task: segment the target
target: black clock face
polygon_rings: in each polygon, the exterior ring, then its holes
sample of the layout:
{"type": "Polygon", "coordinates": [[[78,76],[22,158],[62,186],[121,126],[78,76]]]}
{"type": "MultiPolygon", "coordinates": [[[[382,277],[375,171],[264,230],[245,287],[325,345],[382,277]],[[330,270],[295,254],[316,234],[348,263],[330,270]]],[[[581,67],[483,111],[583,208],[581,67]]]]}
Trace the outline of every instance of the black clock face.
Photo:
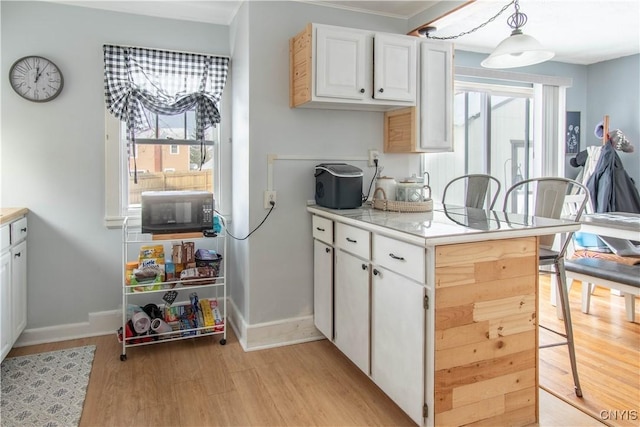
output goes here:
{"type": "Polygon", "coordinates": [[[27,56],[16,61],[12,66],[10,70],[9,77],[11,86],[19,95],[28,100],[36,102],[44,102],[49,101],[58,96],[63,87],[63,77],[58,67],[52,62],[45,58],[37,56],[27,56]]]}

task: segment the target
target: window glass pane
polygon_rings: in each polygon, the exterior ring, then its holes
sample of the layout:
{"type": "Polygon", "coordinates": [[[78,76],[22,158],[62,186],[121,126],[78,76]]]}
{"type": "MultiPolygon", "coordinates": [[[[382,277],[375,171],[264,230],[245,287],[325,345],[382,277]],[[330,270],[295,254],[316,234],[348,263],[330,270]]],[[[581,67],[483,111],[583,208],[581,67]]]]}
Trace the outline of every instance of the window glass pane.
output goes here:
{"type": "Polygon", "coordinates": [[[185,127],[185,118],[183,114],[178,115],[158,115],[158,139],[185,139],[186,130],[185,127]]]}
{"type": "Polygon", "coordinates": [[[158,115],[158,139],[154,134],[156,130],[136,132],[135,158],[129,157],[125,180],[127,210],[139,208],[141,201],[141,193],[147,191],[194,190],[214,192],[214,171],[216,164],[216,149],[219,138],[219,127],[207,129],[205,133],[205,146],[201,148],[200,143],[189,144],[184,140],[185,135],[195,143],[195,113],[190,112],[191,121],[187,119],[186,114],[172,116],[158,115]],[[206,155],[204,164],[200,167],[202,149],[206,155]],[[137,184],[134,179],[134,160],[137,168],[137,184]],[[191,130],[187,131],[185,127],[186,122],[191,125],[191,130]]]}

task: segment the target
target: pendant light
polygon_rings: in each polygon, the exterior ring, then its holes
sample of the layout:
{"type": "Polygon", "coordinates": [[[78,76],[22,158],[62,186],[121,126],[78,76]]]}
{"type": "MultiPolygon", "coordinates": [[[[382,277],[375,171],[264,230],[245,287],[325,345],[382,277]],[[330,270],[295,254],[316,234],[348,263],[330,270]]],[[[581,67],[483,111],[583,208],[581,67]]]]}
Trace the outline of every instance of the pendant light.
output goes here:
{"type": "Polygon", "coordinates": [[[481,66],[487,68],[512,68],[532,65],[546,61],[554,57],[554,52],[544,48],[536,39],[531,36],[523,34],[521,28],[527,23],[527,17],[525,13],[520,12],[519,0],[513,0],[502,8],[498,13],[486,21],[470,30],[464,31],[457,35],[444,37],[438,37],[431,34],[437,27],[429,26],[418,29],[418,33],[422,36],[432,39],[441,40],[447,40],[456,39],[462,36],[470,34],[485,26],[496,19],[500,15],[510,6],[514,5],[515,11],[507,20],[508,25],[513,29],[511,35],[500,43],[490,55],[481,62],[481,66]]]}
{"type": "Polygon", "coordinates": [[[510,36],[501,42],[489,56],[481,62],[481,66],[487,68],[511,68],[532,65],[546,61],[554,57],[554,52],[544,48],[536,39],[531,36],[523,34],[521,28],[527,23],[527,16],[520,11],[518,0],[514,0],[515,12],[508,18],[507,23],[513,30],[510,36]]]}

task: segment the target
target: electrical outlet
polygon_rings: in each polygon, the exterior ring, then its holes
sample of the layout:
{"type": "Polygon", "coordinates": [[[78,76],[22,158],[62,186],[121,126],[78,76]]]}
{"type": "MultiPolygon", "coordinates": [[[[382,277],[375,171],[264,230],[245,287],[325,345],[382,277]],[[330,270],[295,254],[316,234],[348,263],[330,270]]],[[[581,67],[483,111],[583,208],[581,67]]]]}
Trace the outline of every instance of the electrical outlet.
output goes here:
{"type": "Polygon", "coordinates": [[[379,151],[375,149],[369,149],[368,153],[369,155],[368,165],[371,167],[375,167],[375,165],[374,160],[377,159],[379,160],[379,151]]]}
{"type": "Polygon", "coordinates": [[[264,193],[264,208],[267,209],[271,209],[272,205],[271,204],[272,201],[275,207],[276,199],[276,191],[274,190],[266,190],[264,193]]]}

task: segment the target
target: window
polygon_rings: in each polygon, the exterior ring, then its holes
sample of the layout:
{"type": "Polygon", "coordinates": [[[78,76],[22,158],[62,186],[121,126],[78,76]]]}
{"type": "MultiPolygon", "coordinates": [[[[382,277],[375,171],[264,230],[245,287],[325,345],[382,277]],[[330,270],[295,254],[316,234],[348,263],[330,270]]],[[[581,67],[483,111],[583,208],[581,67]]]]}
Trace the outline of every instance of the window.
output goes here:
{"type": "Polygon", "coordinates": [[[431,153],[422,155],[422,171],[429,172],[433,198],[441,198],[444,187],[452,178],[470,173],[488,173],[499,179],[503,188],[495,206],[501,206],[504,189],[522,179],[544,176],[564,176],[564,147],[557,143],[564,137],[560,133],[564,126],[564,101],[566,87],[571,86],[571,79],[561,77],[519,73],[499,70],[489,70],[466,67],[456,67],[454,110],[454,151],[450,153],[431,153]]]}
{"type": "Polygon", "coordinates": [[[107,198],[112,197],[111,207],[108,199],[107,227],[118,226],[124,216],[139,218],[140,198],[142,191],[187,190],[203,190],[219,194],[219,157],[220,126],[208,128],[205,133],[205,143],[203,147],[194,138],[194,112],[190,111],[176,116],[166,116],[150,114],[155,125],[149,130],[136,133],[135,150],[136,157],[128,156],[131,145],[126,139],[126,124],[106,112],[107,134],[107,156],[115,160],[111,171],[107,170],[107,198]],[[200,168],[201,157],[201,147],[205,156],[205,161],[200,168]],[[137,184],[133,173],[137,168],[137,184]]]}
{"type": "Polygon", "coordinates": [[[119,226],[124,216],[140,218],[141,192],[148,191],[203,190],[215,193],[219,187],[220,103],[228,73],[229,57],[124,46],[103,45],[106,116],[106,227],[119,226]]]}

